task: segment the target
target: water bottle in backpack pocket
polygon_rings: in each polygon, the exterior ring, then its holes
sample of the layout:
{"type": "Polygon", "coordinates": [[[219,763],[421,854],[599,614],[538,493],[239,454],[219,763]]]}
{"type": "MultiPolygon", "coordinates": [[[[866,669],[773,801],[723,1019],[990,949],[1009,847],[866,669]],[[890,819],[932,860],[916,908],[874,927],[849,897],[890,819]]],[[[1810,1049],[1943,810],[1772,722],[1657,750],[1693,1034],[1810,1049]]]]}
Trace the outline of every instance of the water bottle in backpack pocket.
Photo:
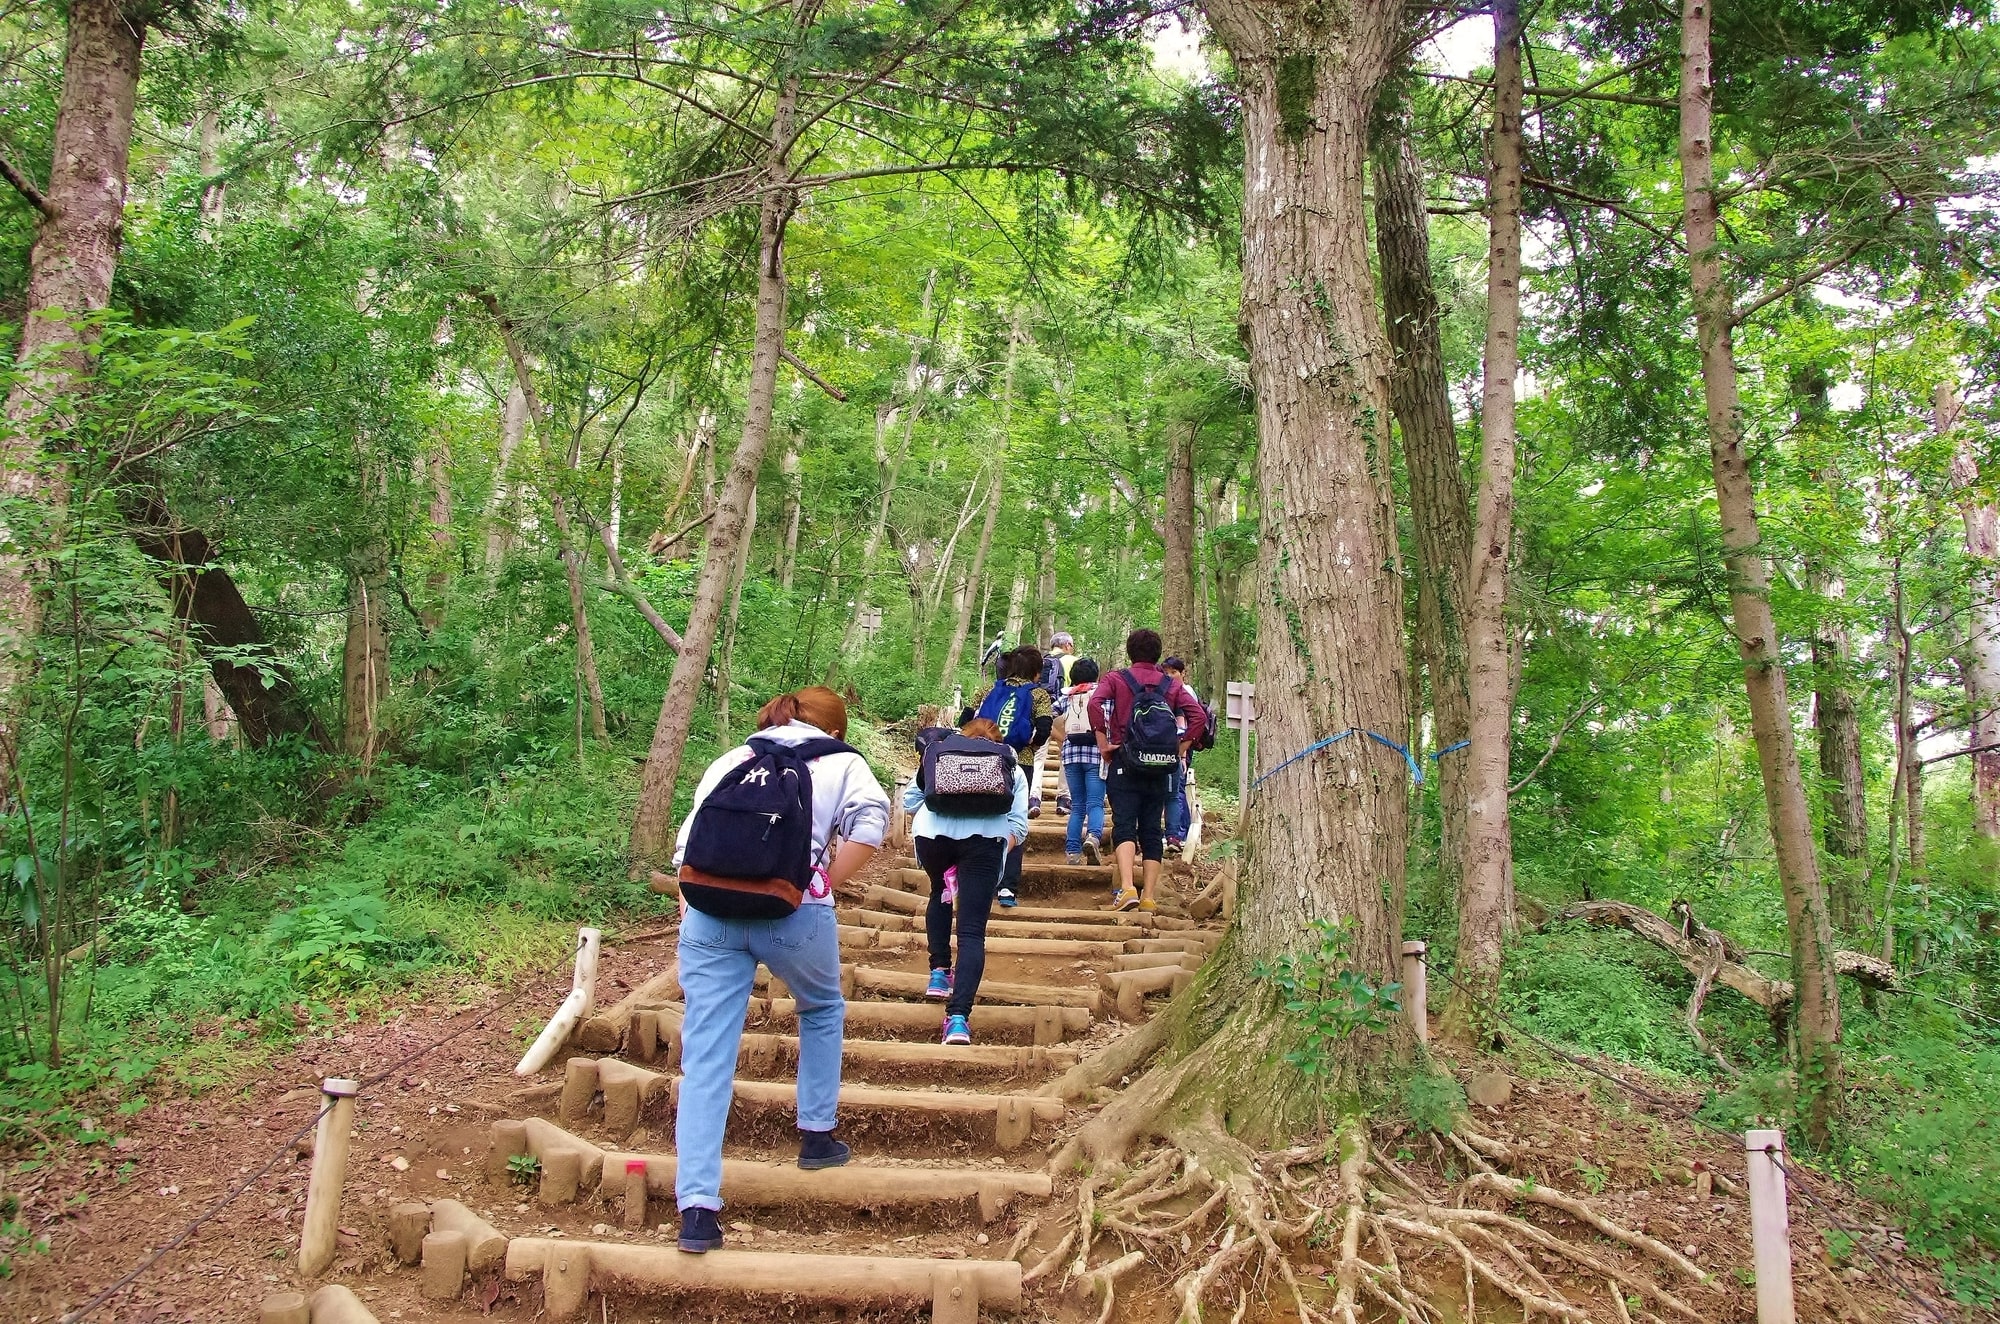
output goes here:
{"type": "Polygon", "coordinates": [[[1006,814],[1013,806],[1017,763],[1014,751],[1005,744],[954,733],[926,745],[918,777],[926,805],[932,812],[981,815],[1006,814]]]}
{"type": "Polygon", "coordinates": [[[1133,696],[1131,711],[1119,757],[1128,772],[1143,775],[1167,776],[1179,766],[1180,735],[1177,716],[1166,696],[1167,679],[1153,685],[1142,684],[1128,667],[1120,672],[1133,696]]]}
{"type": "Polygon", "coordinates": [[[798,910],[813,882],[812,817],[813,795],[809,761],[834,753],[855,751],[833,738],[816,738],[792,744],[754,737],[747,742],[752,756],[726,772],[696,810],[679,875],[681,898],[690,906],[714,917],[730,919],[782,919],[798,910]]]}

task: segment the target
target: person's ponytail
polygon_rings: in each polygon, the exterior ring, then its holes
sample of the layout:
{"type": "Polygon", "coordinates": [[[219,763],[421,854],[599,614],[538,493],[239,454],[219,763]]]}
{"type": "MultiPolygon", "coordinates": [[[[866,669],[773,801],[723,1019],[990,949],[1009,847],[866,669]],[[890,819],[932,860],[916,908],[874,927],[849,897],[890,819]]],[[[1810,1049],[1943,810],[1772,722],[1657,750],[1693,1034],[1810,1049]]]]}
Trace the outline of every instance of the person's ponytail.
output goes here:
{"type": "Polygon", "coordinates": [[[816,727],[837,739],[845,739],[848,721],[845,702],[835,691],[823,686],[812,686],[774,697],[759,710],[756,721],[758,731],[796,721],[802,721],[816,727]]]}

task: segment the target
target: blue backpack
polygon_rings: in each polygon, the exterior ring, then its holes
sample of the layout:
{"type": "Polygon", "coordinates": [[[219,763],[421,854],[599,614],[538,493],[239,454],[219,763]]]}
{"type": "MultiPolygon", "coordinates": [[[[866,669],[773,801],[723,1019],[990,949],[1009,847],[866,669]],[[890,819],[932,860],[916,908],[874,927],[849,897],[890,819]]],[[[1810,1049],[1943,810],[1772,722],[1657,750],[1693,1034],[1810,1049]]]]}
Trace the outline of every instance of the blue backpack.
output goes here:
{"type": "Polygon", "coordinates": [[[1005,743],[1017,751],[1025,749],[1032,739],[1034,730],[1033,699],[1038,683],[1033,681],[1021,682],[997,681],[982,701],[975,716],[993,721],[998,728],[1005,743]]]}
{"type": "Polygon", "coordinates": [[[695,909],[719,918],[772,919],[787,917],[800,907],[813,879],[812,836],[813,793],[809,761],[836,752],[856,752],[840,740],[824,737],[788,744],[753,736],[747,743],[753,756],[726,772],[695,813],[679,876],[681,898],[695,909]]]}

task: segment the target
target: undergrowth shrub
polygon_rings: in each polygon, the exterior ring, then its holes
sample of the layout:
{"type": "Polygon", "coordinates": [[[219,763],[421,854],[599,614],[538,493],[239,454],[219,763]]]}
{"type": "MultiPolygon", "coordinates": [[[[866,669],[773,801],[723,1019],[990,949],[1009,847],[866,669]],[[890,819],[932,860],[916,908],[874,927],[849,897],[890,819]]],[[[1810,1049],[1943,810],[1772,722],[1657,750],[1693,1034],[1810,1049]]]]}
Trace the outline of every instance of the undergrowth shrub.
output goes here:
{"type": "Polygon", "coordinates": [[[1613,1058],[1680,1074],[1703,1074],[1709,1066],[1680,1022],[1690,982],[1678,965],[1649,946],[1625,935],[1565,924],[1545,931],[1522,934],[1509,948],[1503,974],[1502,1005],[1507,1014],[1527,1028],[1552,1039],[1613,1058]]]}

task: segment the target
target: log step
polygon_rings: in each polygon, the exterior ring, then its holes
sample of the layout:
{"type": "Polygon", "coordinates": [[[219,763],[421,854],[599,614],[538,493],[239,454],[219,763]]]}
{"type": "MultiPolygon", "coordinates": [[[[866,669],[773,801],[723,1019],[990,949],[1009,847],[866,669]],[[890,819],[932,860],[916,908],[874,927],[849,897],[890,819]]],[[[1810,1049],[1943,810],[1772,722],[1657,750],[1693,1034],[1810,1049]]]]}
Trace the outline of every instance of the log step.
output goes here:
{"type": "MultiPolygon", "coordinates": [[[[836,1169],[805,1171],[793,1164],[724,1159],[721,1197],[731,1206],[765,1207],[798,1204],[834,1205],[856,1210],[976,1200],[982,1221],[991,1223],[1017,1198],[1047,1199],[1053,1184],[1048,1174],[967,1168],[882,1167],[853,1162],[836,1169]]],[[[613,1152],[605,1154],[599,1191],[603,1199],[616,1202],[625,1199],[631,1164],[642,1164],[647,1194],[672,1200],[677,1163],[675,1156],[613,1152]]]]}
{"type": "MultiPolygon", "coordinates": [[[[1037,1045],[1048,1046],[1088,1031],[1093,1019],[1090,1009],[1083,1007],[981,1005],[972,1019],[982,1038],[1025,1039],[1037,1045]]],[[[943,1006],[938,1000],[921,1003],[864,1000],[848,1000],[846,1028],[937,1035],[943,1006]]],[[[753,1018],[777,1026],[796,1021],[796,1004],[788,998],[753,1005],[753,1018]]],[[[1167,955],[1145,958],[1119,958],[1170,961],[1180,958],[1167,955]]]]}
{"type": "Polygon", "coordinates": [[[1016,1260],[951,1260],[779,1253],[727,1250],[692,1256],[671,1247],[540,1238],[516,1238],[509,1244],[505,1275],[514,1282],[541,1277],[546,1315],[559,1321],[581,1315],[591,1290],[616,1286],[624,1290],[709,1291],[847,1306],[875,1306],[930,1302],[939,1324],[975,1320],[982,1305],[1009,1312],[1020,1304],[1022,1267],[1016,1260]]]}
{"type": "MultiPolygon", "coordinates": [[[[1098,989],[1083,987],[1059,987],[999,982],[988,979],[982,981],[975,1004],[1007,1003],[1033,1007],[1064,1007],[1085,1009],[1094,1016],[1101,1013],[1103,998],[1098,989]]],[[[919,973],[860,966],[853,972],[856,990],[918,998],[924,995],[928,976],[919,973]]]]}
{"type": "MultiPolygon", "coordinates": [[[[1122,941],[1149,935],[1153,929],[1130,924],[1044,922],[1021,918],[1019,908],[995,910],[988,922],[988,938],[1006,937],[1098,941],[1122,941]]],[[[842,919],[889,934],[924,931],[921,917],[894,911],[863,909],[844,913],[842,919]]]]}
{"type": "MultiPolygon", "coordinates": [[[[849,1039],[842,1044],[842,1062],[848,1076],[857,1074],[856,1069],[869,1067],[974,1074],[1002,1074],[1017,1077],[1040,1076],[1074,1066],[1079,1056],[1077,1049],[983,1044],[951,1045],[883,1040],[849,1039]]],[[[751,1034],[742,1036],[737,1068],[742,1075],[760,1077],[797,1069],[800,1041],[795,1035],[751,1034]]],[[[941,1007],[931,1017],[931,1032],[937,1033],[943,1020],[941,1007]]],[[[976,1025],[982,1016],[976,1010],[972,1019],[976,1025]]]]}
{"type": "MultiPolygon", "coordinates": [[[[1073,908],[1018,906],[995,913],[995,919],[1010,923],[1039,923],[1090,924],[1104,926],[1131,926],[1158,932],[1181,932],[1196,928],[1194,921],[1169,915],[1073,908]]],[[[875,885],[869,888],[865,903],[868,909],[857,913],[863,915],[885,911],[920,918],[928,907],[928,894],[875,885]]]]}

